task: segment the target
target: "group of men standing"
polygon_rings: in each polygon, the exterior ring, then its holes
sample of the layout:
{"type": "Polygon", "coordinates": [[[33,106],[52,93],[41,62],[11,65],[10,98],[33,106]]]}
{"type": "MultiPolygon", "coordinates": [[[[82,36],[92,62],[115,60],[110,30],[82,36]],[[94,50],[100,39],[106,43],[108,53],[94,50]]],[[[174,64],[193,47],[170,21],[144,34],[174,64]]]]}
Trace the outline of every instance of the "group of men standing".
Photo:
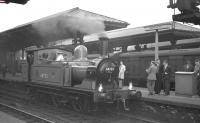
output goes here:
{"type": "MultiPolygon", "coordinates": [[[[148,69],[146,69],[147,74],[148,72],[147,81],[147,87],[149,91],[149,95],[160,94],[164,91],[164,95],[166,96],[170,94],[170,83],[172,75],[172,70],[168,63],[168,61],[166,60],[163,61],[161,65],[159,58],[155,61],[152,61],[148,69]]],[[[185,65],[183,67],[183,71],[188,72],[194,72],[194,75],[198,81],[197,91],[198,91],[197,93],[200,97],[200,59],[196,59],[195,62],[195,67],[193,67],[193,66],[189,60],[187,60],[185,65]]],[[[123,87],[124,79],[124,75],[126,70],[126,66],[123,63],[123,61],[120,61],[118,79],[119,88],[121,88],[123,87]]]]}
{"type": "MultiPolygon", "coordinates": [[[[160,64],[160,60],[158,58],[156,61],[152,61],[148,69],[146,69],[147,74],[148,72],[147,81],[147,87],[149,91],[149,95],[160,94],[161,94],[161,90],[164,90],[164,95],[166,95],[166,96],[170,94],[170,83],[172,75],[172,70],[170,66],[168,65],[168,61],[166,60],[164,60],[162,64],[160,64]]],[[[196,59],[195,62],[195,67],[193,67],[193,66],[189,60],[187,60],[185,65],[183,67],[183,71],[188,72],[194,72],[194,75],[198,81],[197,85],[197,93],[200,97],[200,60],[198,59],[196,59]]]]}
{"type": "Polygon", "coordinates": [[[160,60],[157,60],[158,70],[158,72],[156,74],[157,79],[155,88],[155,92],[156,94],[160,94],[161,90],[164,89],[164,93],[165,95],[169,95],[170,93],[169,94],[170,90],[170,83],[172,72],[171,68],[168,64],[168,61],[166,60],[164,60],[162,65],[160,64],[160,60]]]}
{"type": "Polygon", "coordinates": [[[147,74],[148,72],[147,81],[147,87],[149,91],[149,95],[160,94],[162,89],[164,90],[164,94],[167,95],[169,95],[170,89],[170,84],[171,74],[172,70],[171,72],[171,68],[168,64],[168,61],[166,60],[163,61],[163,64],[160,64],[160,60],[158,58],[156,61],[152,61],[148,69],[146,69],[147,74]]]}

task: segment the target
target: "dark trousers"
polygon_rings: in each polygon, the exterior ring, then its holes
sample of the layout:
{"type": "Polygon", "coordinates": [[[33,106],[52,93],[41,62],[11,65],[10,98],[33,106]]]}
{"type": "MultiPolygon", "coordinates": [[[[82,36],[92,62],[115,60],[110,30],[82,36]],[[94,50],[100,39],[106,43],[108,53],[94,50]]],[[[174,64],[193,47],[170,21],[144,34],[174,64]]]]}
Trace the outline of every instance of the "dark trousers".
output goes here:
{"type": "Polygon", "coordinates": [[[155,88],[154,89],[156,94],[159,94],[163,88],[163,81],[161,75],[156,75],[157,80],[156,80],[155,84],[155,88]]]}
{"type": "Polygon", "coordinates": [[[197,93],[200,97],[200,80],[199,78],[197,85],[197,93]]]}
{"type": "Polygon", "coordinates": [[[6,71],[4,71],[2,73],[4,79],[6,76],[6,71]]]}
{"type": "Polygon", "coordinates": [[[169,94],[170,90],[170,79],[167,77],[166,77],[163,79],[164,81],[163,80],[164,84],[164,90],[165,94],[169,95],[170,93],[169,94]]]}
{"type": "Polygon", "coordinates": [[[118,80],[119,86],[119,88],[122,88],[124,84],[124,79],[120,79],[118,80]]]}

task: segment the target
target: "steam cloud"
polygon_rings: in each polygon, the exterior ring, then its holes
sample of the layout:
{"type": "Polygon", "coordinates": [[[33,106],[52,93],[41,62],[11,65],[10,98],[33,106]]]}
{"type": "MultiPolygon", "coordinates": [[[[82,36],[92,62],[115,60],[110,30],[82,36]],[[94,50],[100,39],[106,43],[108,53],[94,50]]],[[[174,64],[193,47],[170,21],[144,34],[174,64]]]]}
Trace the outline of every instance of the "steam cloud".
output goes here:
{"type": "Polygon", "coordinates": [[[73,33],[78,31],[84,34],[89,34],[103,32],[105,28],[104,22],[102,21],[97,20],[94,18],[88,17],[81,16],[83,17],[67,16],[61,16],[54,18],[44,21],[39,22],[32,24],[33,28],[34,28],[38,31],[41,36],[47,40],[57,40],[60,38],[66,38],[73,37],[73,33]]]}

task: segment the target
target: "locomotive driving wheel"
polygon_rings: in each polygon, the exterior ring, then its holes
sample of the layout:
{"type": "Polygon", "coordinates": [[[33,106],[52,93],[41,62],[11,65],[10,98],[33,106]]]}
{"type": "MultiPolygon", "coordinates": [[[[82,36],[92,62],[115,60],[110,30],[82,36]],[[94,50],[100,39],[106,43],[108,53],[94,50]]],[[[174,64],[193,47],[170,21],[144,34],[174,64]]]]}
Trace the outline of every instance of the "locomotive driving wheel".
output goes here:
{"type": "Polygon", "coordinates": [[[52,95],[51,97],[53,105],[57,107],[60,107],[62,105],[61,100],[63,98],[55,95],[52,95]]]}
{"type": "Polygon", "coordinates": [[[72,102],[72,106],[75,111],[80,112],[88,112],[89,110],[89,100],[86,98],[80,98],[77,100],[73,100],[72,102]]]}

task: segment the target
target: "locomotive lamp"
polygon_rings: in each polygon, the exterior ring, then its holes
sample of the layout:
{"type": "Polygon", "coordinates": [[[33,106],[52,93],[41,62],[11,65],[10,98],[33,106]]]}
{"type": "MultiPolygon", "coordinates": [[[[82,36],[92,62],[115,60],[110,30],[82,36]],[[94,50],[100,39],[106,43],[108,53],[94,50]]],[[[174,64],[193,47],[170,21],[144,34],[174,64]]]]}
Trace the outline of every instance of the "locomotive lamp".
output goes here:
{"type": "Polygon", "coordinates": [[[99,86],[98,91],[101,92],[103,91],[103,87],[102,84],[99,84],[99,86]]]}
{"type": "Polygon", "coordinates": [[[133,86],[131,81],[129,84],[129,85],[128,89],[131,90],[133,90],[133,86]]]}

